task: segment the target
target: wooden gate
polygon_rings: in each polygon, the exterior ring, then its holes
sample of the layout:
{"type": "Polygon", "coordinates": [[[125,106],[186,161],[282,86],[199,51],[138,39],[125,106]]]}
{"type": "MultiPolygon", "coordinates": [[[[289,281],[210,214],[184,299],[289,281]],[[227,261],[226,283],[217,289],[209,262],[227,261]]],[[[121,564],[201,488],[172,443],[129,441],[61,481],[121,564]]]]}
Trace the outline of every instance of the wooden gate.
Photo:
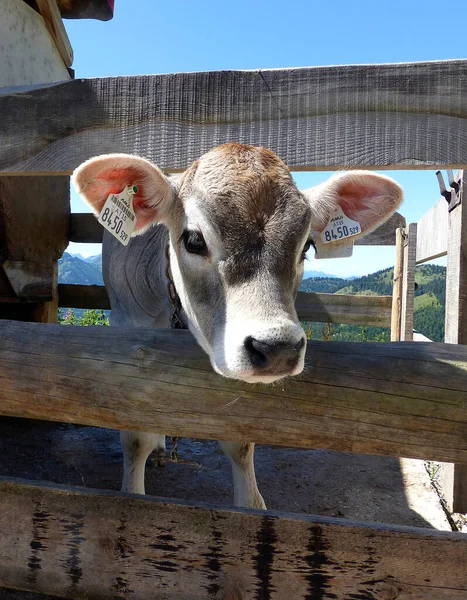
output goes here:
{"type": "MultiPolygon", "coordinates": [[[[45,237],[42,228],[56,218],[53,189],[36,188],[36,197],[21,193],[23,185],[69,175],[81,161],[98,154],[115,151],[145,155],[168,171],[180,171],[210,147],[231,140],[270,147],[294,170],[319,170],[363,167],[372,169],[460,167],[467,165],[467,61],[181,74],[68,81],[57,84],[0,90],[0,185],[2,241],[0,292],[2,317],[31,320],[31,308],[58,301],[55,265],[65,239],[83,239],[93,227],[84,217],[71,217],[61,194],[60,215],[66,214],[69,230],[45,237]],[[43,261],[35,249],[39,243],[43,249],[43,261]]],[[[308,343],[309,371],[301,378],[270,389],[227,380],[213,373],[207,360],[186,332],[68,328],[54,324],[0,321],[0,414],[18,416],[215,439],[228,436],[233,440],[423,458],[467,465],[467,347],[455,344],[415,343],[308,343]]],[[[159,499],[17,481],[0,481],[0,585],[72,598],[298,599],[467,599],[467,537],[459,534],[300,515],[179,504],[159,499]]],[[[303,315],[361,312],[376,308],[372,318],[388,324],[391,302],[356,299],[350,310],[337,304],[337,299],[315,295],[309,304],[302,295],[297,299],[303,315]]],[[[75,306],[102,304],[102,292],[98,298],[76,301],[75,306]]],[[[60,288],[61,302],[71,306],[70,288],[60,288]]],[[[465,288],[458,296],[465,305],[465,288]]]]}

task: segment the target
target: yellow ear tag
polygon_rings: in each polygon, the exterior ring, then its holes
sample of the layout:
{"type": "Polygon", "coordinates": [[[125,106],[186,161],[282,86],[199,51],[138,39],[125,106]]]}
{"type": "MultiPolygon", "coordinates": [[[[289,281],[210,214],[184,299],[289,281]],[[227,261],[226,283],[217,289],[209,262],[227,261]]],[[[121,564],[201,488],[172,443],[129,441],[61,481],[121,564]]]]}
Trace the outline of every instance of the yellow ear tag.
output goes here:
{"type": "Polygon", "coordinates": [[[331,214],[328,222],[326,226],[322,231],[320,236],[323,244],[326,244],[339,241],[351,237],[355,236],[361,233],[361,228],[360,223],[346,216],[339,205],[331,214]]]}
{"type": "Polygon", "coordinates": [[[133,196],[138,192],[138,187],[136,186],[127,186],[123,191],[118,194],[110,194],[107,199],[98,217],[98,222],[118,240],[126,247],[136,224],[136,216],[133,207],[133,196]]]}

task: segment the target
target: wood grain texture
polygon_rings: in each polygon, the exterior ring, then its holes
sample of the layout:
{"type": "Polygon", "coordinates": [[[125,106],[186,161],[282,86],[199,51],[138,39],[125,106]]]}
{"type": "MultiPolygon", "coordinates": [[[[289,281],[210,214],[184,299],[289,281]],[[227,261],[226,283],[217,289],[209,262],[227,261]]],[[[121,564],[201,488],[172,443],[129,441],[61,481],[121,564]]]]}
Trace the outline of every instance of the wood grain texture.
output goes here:
{"type": "Polygon", "coordinates": [[[70,241],[77,243],[102,243],[103,235],[103,228],[92,213],[71,213],[70,218],[70,241]]]}
{"type": "Polygon", "coordinates": [[[0,87],[40,84],[69,80],[70,75],[48,31],[44,20],[37,11],[22,0],[1,0],[0,5],[0,87]]]}
{"type": "Polygon", "coordinates": [[[68,245],[69,237],[70,196],[68,177],[34,177],[28,178],[0,177],[0,272],[4,274],[0,276],[0,318],[53,323],[57,322],[57,262],[68,245]],[[22,301],[14,306],[10,303],[18,300],[22,301]]]}
{"type": "Polygon", "coordinates": [[[296,309],[300,319],[307,321],[354,324],[383,327],[391,327],[392,296],[362,296],[338,294],[299,292],[296,301],[296,309]]]}
{"type": "MultiPolygon", "coordinates": [[[[465,170],[460,174],[461,186],[460,190],[461,204],[452,210],[448,216],[448,253],[446,275],[446,306],[445,329],[445,342],[450,343],[467,344],[467,174],[465,170]]],[[[467,469],[465,465],[450,465],[445,467],[443,490],[449,507],[455,512],[467,512],[467,469]]]]}
{"type": "MultiPolygon", "coordinates": [[[[1,267],[10,284],[13,292],[18,300],[40,301],[44,302],[52,299],[53,293],[55,269],[53,264],[41,264],[22,261],[12,261],[6,260],[1,267]]],[[[0,303],[3,297],[0,294],[0,303]]],[[[10,298],[4,298],[7,302],[10,298]]]]}
{"type": "Polygon", "coordinates": [[[427,600],[465,600],[467,596],[465,565],[467,561],[467,537],[460,534],[422,529],[358,523],[340,519],[265,511],[217,508],[209,505],[181,505],[169,500],[74,488],[43,486],[27,482],[0,480],[0,585],[73,598],[94,598],[111,599],[129,597],[139,600],[255,600],[259,599],[294,600],[340,598],[427,600]]]}
{"type": "MultiPolygon", "coordinates": [[[[303,320],[318,322],[345,323],[390,327],[392,297],[388,296],[364,296],[342,295],[319,293],[309,293],[299,292],[296,301],[296,307],[299,318],[303,320]]],[[[63,307],[92,309],[97,308],[110,309],[110,303],[107,292],[104,286],[91,285],[59,284],[58,288],[59,300],[59,306],[63,307]]]]}
{"type": "Polygon", "coordinates": [[[404,244],[403,274],[402,291],[401,328],[401,341],[411,341],[413,338],[413,322],[414,304],[415,282],[416,251],[417,229],[417,223],[410,223],[407,229],[404,244]]]}
{"type": "MultiPolygon", "coordinates": [[[[70,220],[70,241],[77,243],[102,243],[103,229],[93,214],[89,213],[72,213],[70,220]]],[[[396,212],[389,220],[384,223],[374,231],[363,237],[356,240],[355,245],[395,245],[395,232],[398,227],[405,227],[406,222],[404,217],[396,212]]]]}
{"type": "Polygon", "coordinates": [[[465,170],[461,179],[461,204],[450,212],[448,218],[448,252],[446,276],[446,307],[445,330],[445,342],[450,343],[467,344],[467,173],[465,170]]]}
{"type": "Polygon", "coordinates": [[[467,347],[432,343],[363,343],[309,342],[306,371],[301,376],[269,386],[248,384],[224,378],[214,373],[206,357],[186,331],[97,327],[70,327],[3,321],[0,326],[0,413],[6,416],[17,416],[141,431],[161,431],[167,434],[206,439],[225,439],[282,445],[430,459],[467,464],[467,347]]]}
{"type": "Polygon", "coordinates": [[[396,250],[393,280],[392,313],[391,311],[391,341],[400,341],[401,337],[402,311],[403,270],[404,256],[404,233],[402,228],[398,228],[396,231],[396,250]]]}
{"type": "Polygon", "coordinates": [[[109,310],[111,307],[107,291],[105,286],[97,285],[60,284],[58,284],[58,306],[61,307],[85,309],[100,309],[109,310]]]}
{"type": "Polygon", "coordinates": [[[7,260],[32,262],[42,264],[50,264],[61,257],[69,242],[70,212],[69,177],[33,177],[29,178],[7,177],[0,177],[0,262],[7,260]]]}
{"type": "Polygon", "coordinates": [[[371,168],[432,168],[467,164],[467,60],[437,62],[321,67],[248,71],[232,71],[86,79],[27,89],[4,90],[0,98],[0,172],[14,174],[68,174],[88,157],[111,152],[123,152],[145,156],[166,170],[182,170],[211,147],[232,140],[271,148],[294,170],[330,170],[360,166],[371,168]]]}
{"type": "Polygon", "coordinates": [[[443,197],[426,213],[421,218],[417,224],[416,263],[420,264],[447,254],[448,244],[448,204],[443,197]]]}
{"type": "Polygon", "coordinates": [[[396,245],[396,230],[399,228],[404,228],[406,225],[406,219],[401,214],[396,212],[384,223],[372,232],[362,237],[355,240],[355,245],[387,245],[391,246],[396,245]]]}
{"type": "Polygon", "coordinates": [[[73,60],[73,50],[64,25],[62,19],[56,0],[35,0],[40,13],[44,20],[51,36],[57,48],[62,59],[67,67],[71,67],[73,60]]]}

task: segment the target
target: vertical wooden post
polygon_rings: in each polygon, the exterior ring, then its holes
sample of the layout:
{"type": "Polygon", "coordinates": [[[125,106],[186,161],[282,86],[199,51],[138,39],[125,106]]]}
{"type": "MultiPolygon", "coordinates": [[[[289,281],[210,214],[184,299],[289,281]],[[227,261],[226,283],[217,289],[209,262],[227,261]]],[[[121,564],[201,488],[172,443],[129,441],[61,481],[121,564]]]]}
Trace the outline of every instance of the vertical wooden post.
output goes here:
{"type": "Polygon", "coordinates": [[[417,224],[412,222],[407,228],[404,243],[403,270],[402,285],[401,329],[400,341],[413,341],[413,322],[414,302],[415,280],[416,252],[416,246],[417,224]]]}
{"type": "Polygon", "coordinates": [[[402,296],[403,278],[404,250],[404,237],[402,228],[398,228],[396,231],[396,251],[394,271],[393,284],[392,312],[391,317],[391,341],[400,341],[401,337],[402,296]]]}
{"type": "Polygon", "coordinates": [[[57,262],[68,245],[70,218],[69,177],[32,177],[0,177],[0,318],[42,322],[56,322],[58,302],[57,285],[57,262]]]}
{"type": "MultiPolygon", "coordinates": [[[[460,193],[461,203],[448,214],[448,246],[446,280],[445,343],[467,344],[467,171],[461,173],[460,193]]],[[[452,512],[467,512],[467,465],[457,465],[445,464],[442,470],[442,486],[446,501],[452,512]]]]}

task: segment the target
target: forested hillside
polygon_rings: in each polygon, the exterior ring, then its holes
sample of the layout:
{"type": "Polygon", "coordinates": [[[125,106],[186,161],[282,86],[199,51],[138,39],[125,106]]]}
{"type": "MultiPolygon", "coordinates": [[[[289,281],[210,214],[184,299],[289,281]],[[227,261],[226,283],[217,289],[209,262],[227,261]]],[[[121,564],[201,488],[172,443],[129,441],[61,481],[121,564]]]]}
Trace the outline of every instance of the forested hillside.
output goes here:
{"type": "MultiPolygon", "coordinates": [[[[414,329],[434,341],[443,341],[444,333],[445,289],[446,267],[431,265],[421,265],[416,267],[416,283],[414,313],[414,329]]],[[[389,268],[351,281],[340,279],[316,278],[303,279],[300,289],[307,292],[317,292],[343,294],[370,295],[392,295],[393,268],[389,268]]],[[[312,324],[312,338],[317,339],[331,335],[332,339],[351,341],[355,339],[379,340],[384,341],[389,340],[389,333],[388,329],[369,327],[365,328],[349,325],[332,325],[331,331],[324,330],[324,324],[312,324]]]]}
{"type": "Polygon", "coordinates": [[[90,285],[94,284],[99,285],[103,285],[101,259],[101,255],[85,260],[71,255],[65,252],[62,257],[58,262],[58,283],[75,284],[90,285]]]}
{"type": "MultiPolygon", "coordinates": [[[[443,341],[444,333],[445,289],[445,267],[430,265],[421,265],[416,268],[416,278],[414,328],[433,341],[443,341]]],[[[310,277],[302,281],[300,289],[307,292],[366,295],[392,295],[393,269],[389,268],[360,278],[344,279],[330,276],[320,277],[310,277]]],[[[366,327],[334,324],[330,327],[322,323],[307,323],[308,334],[314,339],[333,339],[343,341],[363,341],[368,340],[389,341],[390,337],[389,330],[384,328],[366,327]]],[[[59,283],[94,284],[103,285],[101,259],[100,255],[85,259],[65,253],[59,263],[59,283]]]]}

